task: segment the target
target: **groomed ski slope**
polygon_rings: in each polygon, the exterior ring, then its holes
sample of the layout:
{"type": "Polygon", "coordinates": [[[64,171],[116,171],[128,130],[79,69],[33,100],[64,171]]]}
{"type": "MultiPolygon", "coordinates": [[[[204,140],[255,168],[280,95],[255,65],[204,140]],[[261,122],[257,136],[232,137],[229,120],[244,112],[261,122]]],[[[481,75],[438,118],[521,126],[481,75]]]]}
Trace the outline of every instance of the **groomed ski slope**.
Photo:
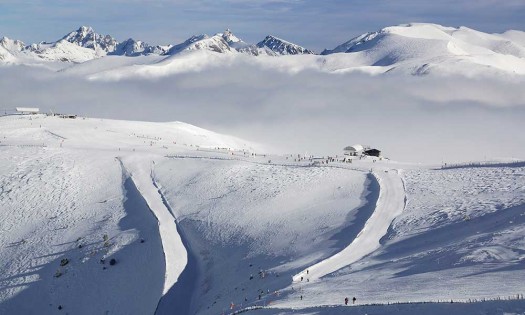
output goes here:
{"type": "Polygon", "coordinates": [[[165,259],[166,268],[164,285],[162,295],[166,294],[172,286],[176,283],[179,276],[185,268],[187,261],[187,257],[186,250],[178,233],[175,219],[163,202],[157,188],[154,185],[151,177],[153,158],[150,163],[145,157],[135,156],[130,156],[123,159],[123,166],[130,175],[132,180],[154,214],[158,221],[160,237],[162,241],[162,246],[165,259]]]}
{"type": "MultiPolygon", "coordinates": [[[[357,304],[480,299],[514,296],[524,291],[525,227],[525,168],[518,166],[440,170],[388,161],[356,160],[352,163],[335,162],[316,166],[296,155],[268,155],[256,150],[253,144],[181,123],[145,123],[82,118],[72,120],[37,115],[0,117],[0,202],[2,213],[0,241],[0,313],[51,314],[59,313],[90,314],[96,313],[157,314],[174,313],[174,308],[186,314],[227,314],[262,306],[261,314],[313,313],[329,314],[348,311],[341,305],[345,296],[357,296],[357,304]],[[114,265],[107,264],[112,257],[118,262],[114,265]],[[65,257],[69,263],[60,266],[65,257]]],[[[445,312],[461,315],[462,306],[443,307],[440,303],[413,307],[422,313],[445,312]]],[[[407,307],[355,307],[351,312],[407,314],[407,307]]],[[[524,304],[515,301],[499,304],[510,313],[524,304]]],[[[482,312],[499,306],[493,303],[466,307],[482,312]]]]}
{"type": "Polygon", "coordinates": [[[156,165],[155,177],[163,194],[179,221],[180,229],[189,241],[189,249],[197,255],[197,276],[194,280],[197,284],[190,313],[209,314],[220,312],[231,303],[239,306],[256,304],[259,290],[272,291],[284,289],[291,281],[293,274],[314,262],[328,257],[347,245],[346,235],[357,235],[361,227],[361,206],[368,195],[371,179],[366,172],[333,168],[309,167],[282,157],[269,165],[267,158],[257,158],[241,156],[204,156],[202,152],[199,156],[186,155],[173,157],[156,165]]]}
{"type": "Polygon", "coordinates": [[[364,227],[351,244],[338,253],[314,265],[309,267],[293,277],[293,282],[300,282],[301,278],[313,281],[347,266],[355,262],[378,249],[381,245],[380,240],[386,233],[393,220],[402,213],[405,203],[405,199],[404,186],[401,178],[398,174],[398,170],[376,170],[373,174],[378,180],[380,187],[379,197],[375,206],[375,210],[366,223],[364,227]]]}

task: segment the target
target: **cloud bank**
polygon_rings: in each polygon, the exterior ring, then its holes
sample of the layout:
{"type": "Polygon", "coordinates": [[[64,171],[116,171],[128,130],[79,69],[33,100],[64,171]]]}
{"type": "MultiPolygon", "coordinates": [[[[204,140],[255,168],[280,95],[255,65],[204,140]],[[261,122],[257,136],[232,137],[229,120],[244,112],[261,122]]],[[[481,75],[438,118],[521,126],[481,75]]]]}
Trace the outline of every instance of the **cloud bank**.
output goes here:
{"type": "Polygon", "coordinates": [[[462,77],[413,77],[401,75],[372,76],[361,74],[331,74],[308,70],[293,74],[240,61],[195,72],[177,74],[158,79],[131,79],[112,82],[86,80],[84,76],[71,75],[27,67],[3,67],[0,72],[0,92],[4,97],[3,107],[34,106],[47,110],[97,117],[134,120],[159,121],[182,121],[215,131],[233,135],[272,146],[279,152],[320,154],[340,154],[343,147],[357,143],[367,144],[381,148],[385,156],[399,161],[420,162],[464,161],[506,157],[525,158],[525,134],[522,129],[525,118],[525,93],[522,79],[466,79],[462,77]]]}

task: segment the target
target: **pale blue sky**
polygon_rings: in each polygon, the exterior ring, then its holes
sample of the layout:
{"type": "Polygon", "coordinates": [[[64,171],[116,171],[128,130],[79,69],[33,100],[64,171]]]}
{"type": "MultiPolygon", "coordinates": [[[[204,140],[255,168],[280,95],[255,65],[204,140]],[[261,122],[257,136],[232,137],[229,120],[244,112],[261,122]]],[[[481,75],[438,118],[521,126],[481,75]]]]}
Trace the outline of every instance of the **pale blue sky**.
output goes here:
{"type": "Polygon", "coordinates": [[[248,42],[256,43],[269,33],[318,51],[327,48],[332,48],[345,41],[364,32],[374,31],[386,26],[412,22],[430,22],[450,26],[466,26],[487,32],[501,32],[508,29],[525,30],[525,0],[441,0],[437,1],[415,0],[327,0],[321,1],[305,0],[31,0],[0,0],[0,35],[22,40],[27,44],[43,40],[53,41],[82,25],[90,25],[99,33],[112,35],[121,41],[130,37],[146,41],[151,44],[176,44],[195,34],[213,34],[229,28],[238,36],[248,42]]]}

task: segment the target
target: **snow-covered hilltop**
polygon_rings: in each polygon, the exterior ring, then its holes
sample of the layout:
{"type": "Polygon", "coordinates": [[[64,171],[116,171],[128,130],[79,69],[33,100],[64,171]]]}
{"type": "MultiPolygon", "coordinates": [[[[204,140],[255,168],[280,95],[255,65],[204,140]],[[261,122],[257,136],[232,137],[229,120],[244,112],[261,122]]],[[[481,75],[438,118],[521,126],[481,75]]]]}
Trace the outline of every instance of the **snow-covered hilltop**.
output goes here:
{"type": "Polygon", "coordinates": [[[268,50],[272,53],[276,55],[293,55],[310,54],[314,54],[314,52],[298,45],[289,42],[273,36],[269,35],[263,41],[259,42],[256,46],[263,49],[268,50]]]}
{"type": "Polygon", "coordinates": [[[501,34],[488,34],[465,27],[454,28],[433,24],[415,23],[384,28],[376,32],[366,33],[356,37],[330,50],[323,51],[322,55],[345,53],[351,55],[355,66],[362,66],[379,67],[387,71],[397,70],[406,71],[416,74],[425,74],[435,70],[443,72],[470,72],[478,70],[482,73],[482,68],[493,69],[503,72],[521,75],[525,74],[525,48],[523,44],[524,32],[513,31],[501,34]]]}
{"type": "Polygon", "coordinates": [[[234,314],[241,312],[260,314],[521,314],[525,308],[524,262],[525,258],[525,163],[509,163],[441,169],[431,165],[413,165],[372,157],[341,156],[321,159],[297,154],[271,155],[252,143],[180,122],[160,123],[122,121],[78,117],[74,119],[42,115],[13,115],[0,117],[0,268],[0,314],[234,314]],[[344,306],[345,297],[357,299],[344,306]]]}

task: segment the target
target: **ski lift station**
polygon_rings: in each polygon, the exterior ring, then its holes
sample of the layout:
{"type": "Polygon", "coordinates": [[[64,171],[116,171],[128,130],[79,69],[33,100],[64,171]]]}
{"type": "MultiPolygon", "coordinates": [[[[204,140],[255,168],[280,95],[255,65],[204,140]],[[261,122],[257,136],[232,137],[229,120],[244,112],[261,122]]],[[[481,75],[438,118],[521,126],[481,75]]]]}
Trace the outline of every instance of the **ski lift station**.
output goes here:
{"type": "Polygon", "coordinates": [[[369,156],[380,157],[381,155],[381,151],[377,149],[371,148],[372,149],[368,149],[363,152],[364,155],[369,156]]]}
{"type": "Polygon", "coordinates": [[[24,115],[33,114],[38,114],[40,112],[39,108],[21,107],[16,107],[16,112],[20,114],[26,114],[24,115]]]}
{"type": "Polygon", "coordinates": [[[363,145],[357,144],[356,145],[344,147],[344,155],[355,156],[357,156],[363,153],[364,149],[363,145]]]}
{"type": "Polygon", "coordinates": [[[369,147],[370,146],[365,146],[358,144],[352,146],[348,146],[343,149],[344,151],[344,155],[351,156],[363,156],[361,155],[380,157],[381,155],[381,151],[377,149],[369,147]]]}

